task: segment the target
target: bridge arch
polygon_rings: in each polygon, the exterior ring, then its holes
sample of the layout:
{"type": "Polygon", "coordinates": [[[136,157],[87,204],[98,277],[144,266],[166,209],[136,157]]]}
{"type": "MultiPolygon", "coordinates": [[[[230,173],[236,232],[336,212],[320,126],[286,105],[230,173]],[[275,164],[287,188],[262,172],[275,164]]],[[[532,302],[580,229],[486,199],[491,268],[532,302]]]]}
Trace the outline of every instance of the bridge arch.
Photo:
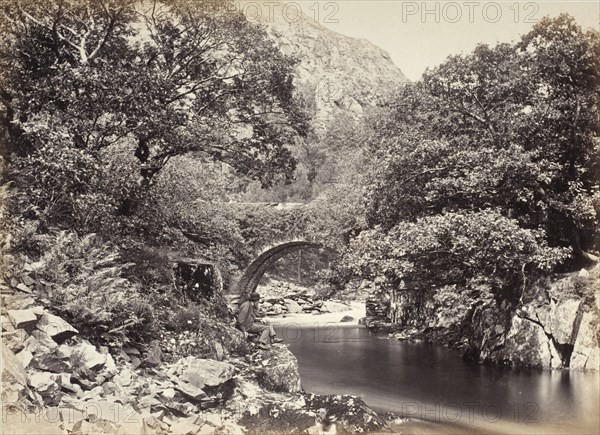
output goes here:
{"type": "Polygon", "coordinates": [[[261,254],[247,267],[236,285],[236,293],[242,295],[251,293],[255,291],[264,273],[279,259],[293,252],[299,251],[307,248],[319,250],[324,250],[331,253],[337,253],[334,249],[325,246],[319,243],[306,241],[293,241],[283,243],[266,250],[261,254]]]}

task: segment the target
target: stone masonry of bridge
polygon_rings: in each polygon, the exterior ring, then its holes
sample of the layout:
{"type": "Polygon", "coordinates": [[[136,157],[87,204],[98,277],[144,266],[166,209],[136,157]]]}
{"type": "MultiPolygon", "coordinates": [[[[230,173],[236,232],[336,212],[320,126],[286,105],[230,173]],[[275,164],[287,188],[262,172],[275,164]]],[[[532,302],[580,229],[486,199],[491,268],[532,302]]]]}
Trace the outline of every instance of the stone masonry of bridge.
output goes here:
{"type": "Polygon", "coordinates": [[[264,273],[279,259],[293,252],[305,249],[324,249],[330,252],[335,252],[330,248],[328,248],[319,243],[304,241],[293,241],[280,244],[267,250],[257,257],[246,269],[234,288],[234,292],[241,295],[251,293],[255,291],[264,273]]]}

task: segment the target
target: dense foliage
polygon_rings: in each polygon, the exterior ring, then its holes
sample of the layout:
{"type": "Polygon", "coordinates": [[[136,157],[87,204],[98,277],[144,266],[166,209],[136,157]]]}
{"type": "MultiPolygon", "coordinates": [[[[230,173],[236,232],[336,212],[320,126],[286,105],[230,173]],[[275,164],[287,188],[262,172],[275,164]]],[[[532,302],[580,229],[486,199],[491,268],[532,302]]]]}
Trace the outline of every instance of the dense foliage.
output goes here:
{"type": "Polygon", "coordinates": [[[306,131],[306,119],[294,99],[291,73],[293,60],[282,55],[259,27],[251,23],[224,2],[210,2],[210,9],[184,1],[147,2],[129,1],[65,1],[35,2],[16,0],[4,3],[0,30],[4,36],[1,49],[3,121],[8,134],[15,179],[19,182],[29,212],[46,221],[68,221],[74,228],[89,229],[90,223],[86,212],[99,203],[108,209],[95,215],[111,214],[132,215],[145,188],[173,157],[185,154],[226,162],[238,171],[267,185],[280,176],[289,176],[295,164],[285,145],[306,131]],[[126,167],[120,157],[130,158],[126,167]]]}
{"type": "Polygon", "coordinates": [[[222,300],[215,299],[203,305],[181,299],[173,289],[171,265],[178,259],[222,265],[225,279],[247,265],[256,248],[281,234],[291,235],[297,222],[268,210],[227,206],[228,202],[237,199],[251,179],[265,186],[291,179],[296,162],[289,148],[308,133],[308,118],[294,88],[292,71],[296,60],[282,54],[260,26],[247,20],[229,1],[201,2],[182,0],[147,1],[129,0],[52,0],[48,1],[10,0],[2,3],[0,54],[0,120],[2,127],[2,178],[2,258],[6,284],[15,275],[36,292],[36,296],[94,339],[108,344],[155,338],[162,332],[170,334],[207,332],[195,345],[204,350],[211,335],[217,336],[228,317],[222,300]]]}
{"type": "Polygon", "coordinates": [[[454,283],[459,290],[485,281],[499,300],[517,301],[527,280],[551,272],[556,265],[579,267],[591,258],[588,252],[597,250],[596,230],[600,208],[599,173],[600,39],[598,32],[581,30],[570,16],[563,15],[555,19],[543,19],[516,44],[480,45],[469,55],[450,56],[442,65],[427,71],[419,82],[406,86],[371,119],[371,151],[377,161],[367,193],[366,230],[353,240],[340,274],[370,280],[384,293],[418,289],[422,292],[454,283]]]}
{"type": "MultiPolygon", "coordinates": [[[[405,296],[414,307],[439,304],[512,303],[519,300],[528,282],[561,266],[565,270],[584,265],[598,248],[600,117],[600,38],[597,32],[583,32],[569,16],[542,20],[517,43],[477,47],[472,54],[451,57],[416,83],[406,85],[362,121],[342,112],[319,134],[310,129],[310,96],[292,80],[295,60],[281,54],[262,28],[245,19],[228,0],[198,3],[187,0],[140,1],[136,0],[11,0],[3,2],[0,20],[0,118],[8,175],[3,173],[0,248],[4,281],[11,281],[9,271],[39,284],[38,294],[80,329],[90,328],[100,341],[148,340],[148,332],[199,334],[197,324],[203,324],[206,337],[219,335],[210,321],[225,316],[223,303],[192,305],[173,292],[171,262],[187,258],[218,265],[226,286],[267,245],[292,238],[309,239],[345,251],[326,276],[334,290],[350,282],[361,282],[393,304],[405,296]],[[308,202],[307,206],[280,210],[268,202],[308,202]]],[[[317,258],[299,255],[280,267],[279,276],[315,281],[317,258]]],[[[204,350],[209,345],[194,338],[189,346],[204,350]]]]}

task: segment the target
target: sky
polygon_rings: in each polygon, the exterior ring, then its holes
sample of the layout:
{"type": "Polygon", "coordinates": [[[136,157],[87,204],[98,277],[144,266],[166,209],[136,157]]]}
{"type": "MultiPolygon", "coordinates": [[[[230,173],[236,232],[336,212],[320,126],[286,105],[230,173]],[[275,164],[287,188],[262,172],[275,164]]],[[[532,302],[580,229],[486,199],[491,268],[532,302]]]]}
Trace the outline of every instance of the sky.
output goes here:
{"type": "MultiPolygon", "coordinates": [[[[448,55],[471,52],[479,42],[494,45],[499,42],[509,42],[517,40],[519,36],[528,32],[535,23],[545,15],[556,16],[563,12],[570,13],[582,27],[600,29],[600,1],[475,1],[469,0],[457,1],[353,0],[318,1],[312,0],[294,0],[294,4],[301,8],[304,15],[337,32],[354,37],[365,38],[388,52],[396,64],[410,80],[417,80],[427,67],[433,67],[443,62],[448,55]]],[[[291,15],[295,5],[286,10],[291,15]]]]}

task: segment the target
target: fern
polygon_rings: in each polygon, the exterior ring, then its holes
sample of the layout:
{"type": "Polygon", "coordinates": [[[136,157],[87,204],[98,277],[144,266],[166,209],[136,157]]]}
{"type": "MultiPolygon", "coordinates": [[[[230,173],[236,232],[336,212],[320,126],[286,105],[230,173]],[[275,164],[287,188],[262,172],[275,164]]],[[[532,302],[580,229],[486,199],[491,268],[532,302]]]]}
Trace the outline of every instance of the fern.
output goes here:
{"type": "Polygon", "coordinates": [[[53,308],[67,318],[79,329],[90,331],[104,342],[121,343],[128,340],[128,335],[144,336],[151,331],[155,316],[152,307],[146,302],[141,294],[139,285],[124,278],[124,272],[132,265],[122,261],[115,247],[104,242],[93,233],[80,237],[71,232],[62,231],[45,237],[44,244],[48,249],[36,264],[36,271],[39,278],[52,284],[53,290],[48,296],[53,308]]]}

